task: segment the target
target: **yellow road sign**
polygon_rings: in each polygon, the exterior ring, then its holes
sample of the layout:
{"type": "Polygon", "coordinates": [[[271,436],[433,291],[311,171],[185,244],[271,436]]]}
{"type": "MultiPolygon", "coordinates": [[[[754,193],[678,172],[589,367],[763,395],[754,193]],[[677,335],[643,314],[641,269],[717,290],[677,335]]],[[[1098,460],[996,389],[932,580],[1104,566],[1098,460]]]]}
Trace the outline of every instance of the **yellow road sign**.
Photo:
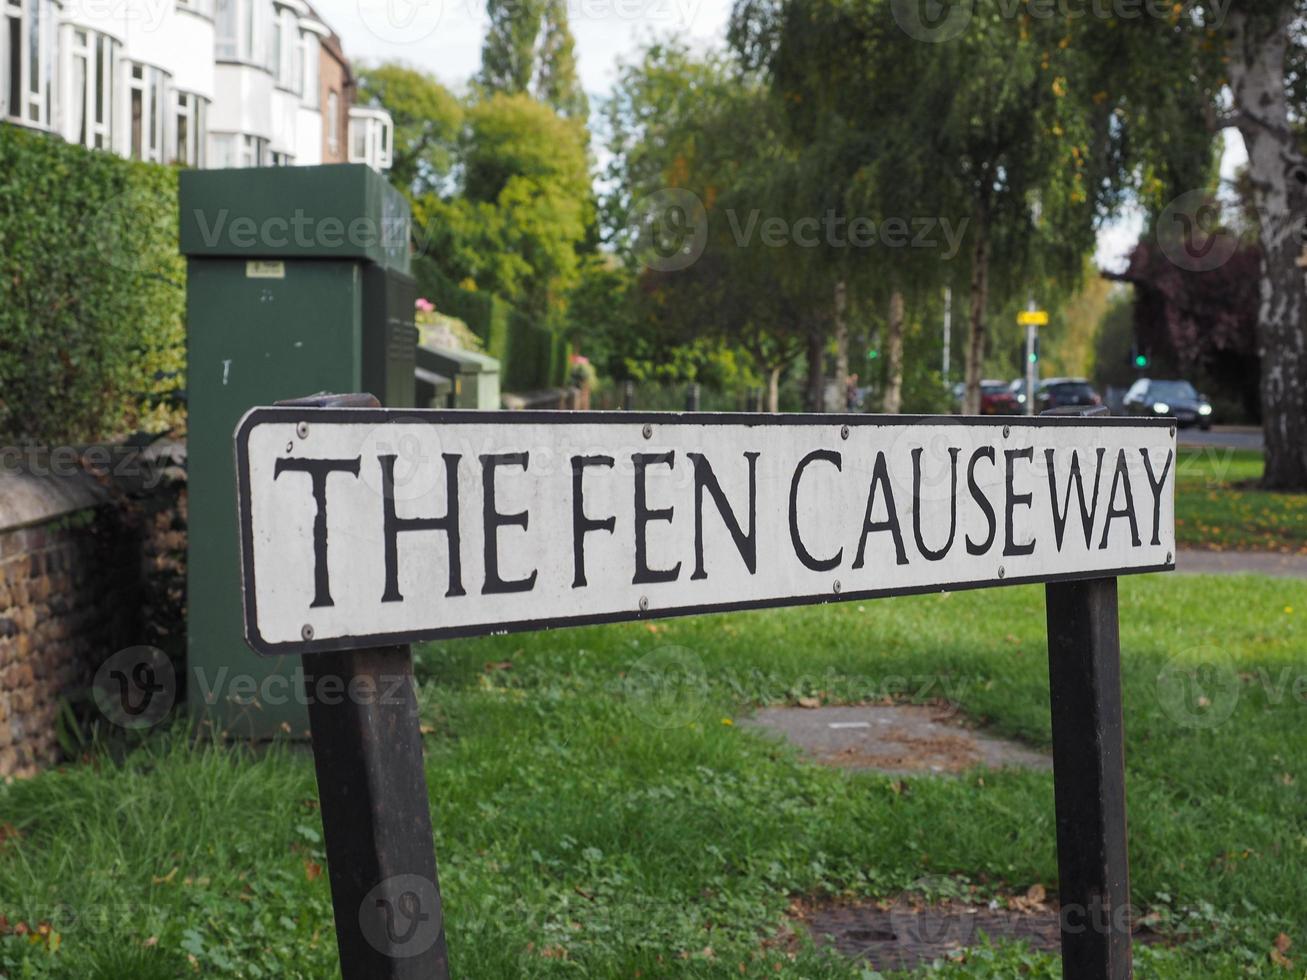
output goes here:
{"type": "Polygon", "coordinates": [[[1047,311],[1043,310],[1035,310],[1031,311],[1020,311],[1017,318],[1018,325],[1028,325],[1043,326],[1048,324],[1049,320],[1047,311]]]}

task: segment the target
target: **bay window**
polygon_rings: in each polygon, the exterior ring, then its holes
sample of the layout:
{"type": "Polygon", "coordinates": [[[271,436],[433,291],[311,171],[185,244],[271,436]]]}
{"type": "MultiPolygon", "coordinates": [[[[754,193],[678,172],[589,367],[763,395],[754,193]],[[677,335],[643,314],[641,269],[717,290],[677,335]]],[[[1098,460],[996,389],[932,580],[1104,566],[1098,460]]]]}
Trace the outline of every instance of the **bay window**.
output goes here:
{"type": "Polygon", "coordinates": [[[302,51],[298,37],[297,16],[290,10],[279,6],[274,13],[271,46],[272,70],[277,87],[299,94],[302,90],[303,74],[301,63],[302,51]]]}
{"type": "Polygon", "coordinates": [[[300,55],[302,70],[301,92],[305,107],[316,109],[320,104],[319,81],[319,37],[314,33],[306,31],[302,34],[300,44],[301,48],[300,55]]]}
{"type": "Polygon", "coordinates": [[[0,114],[12,121],[43,127],[50,126],[53,91],[55,20],[53,4],[49,0],[0,0],[0,114]]]}
{"type": "Polygon", "coordinates": [[[268,0],[216,0],[215,17],[215,49],[218,60],[236,61],[262,67],[268,67],[269,36],[272,32],[270,23],[271,5],[268,0]]]}
{"type": "Polygon", "coordinates": [[[167,123],[167,111],[171,103],[167,98],[169,75],[152,66],[129,62],[127,70],[126,98],[127,108],[126,116],[128,143],[126,150],[133,159],[163,163],[165,159],[165,134],[167,123]]]}
{"type": "Polygon", "coordinates": [[[203,167],[205,163],[207,100],[194,93],[177,91],[175,95],[175,139],[173,161],[192,167],[203,167]]]}
{"type": "Polygon", "coordinates": [[[246,168],[266,165],[269,158],[269,140],[243,133],[212,133],[209,139],[209,165],[216,168],[246,168]]]}
{"type": "Polygon", "coordinates": [[[106,35],[67,25],[64,29],[63,121],[62,126],[65,140],[91,148],[106,149],[112,147],[114,95],[119,43],[106,35]]]}

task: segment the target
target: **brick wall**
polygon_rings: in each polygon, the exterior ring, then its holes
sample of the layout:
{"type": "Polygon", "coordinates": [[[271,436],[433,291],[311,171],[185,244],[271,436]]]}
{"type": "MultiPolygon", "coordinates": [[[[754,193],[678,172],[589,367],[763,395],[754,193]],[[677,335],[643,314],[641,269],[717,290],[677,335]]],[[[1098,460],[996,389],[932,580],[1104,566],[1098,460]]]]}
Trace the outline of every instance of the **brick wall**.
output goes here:
{"type": "Polygon", "coordinates": [[[159,482],[149,493],[131,492],[81,473],[42,476],[0,470],[0,777],[28,775],[60,759],[59,727],[65,704],[82,717],[90,709],[89,688],[96,668],[116,651],[130,645],[151,644],[170,652],[183,644],[184,575],[180,572],[184,543],[184,489],[174,481],[159,482]]]}

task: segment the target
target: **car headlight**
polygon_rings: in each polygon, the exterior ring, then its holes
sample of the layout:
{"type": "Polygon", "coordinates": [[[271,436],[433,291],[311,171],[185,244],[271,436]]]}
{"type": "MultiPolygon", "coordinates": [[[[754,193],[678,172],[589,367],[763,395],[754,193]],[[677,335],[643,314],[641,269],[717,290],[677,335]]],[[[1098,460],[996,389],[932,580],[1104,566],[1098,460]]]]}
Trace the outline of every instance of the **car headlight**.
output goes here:
{"type": "Polygon", "coordinates": [[[1170,411],[1170,406],[1167,404],[1162,402],[1158,402],[1153,404],[1152,408],[1155,413],[1164,415],[1170,411]]]}
{"type": "Polygon", "coordinates": [[[1206,416],[1212,414],[1212,408],[1210,404],[1203,404],[1198,408],[1199,414],[1206,416]]]}

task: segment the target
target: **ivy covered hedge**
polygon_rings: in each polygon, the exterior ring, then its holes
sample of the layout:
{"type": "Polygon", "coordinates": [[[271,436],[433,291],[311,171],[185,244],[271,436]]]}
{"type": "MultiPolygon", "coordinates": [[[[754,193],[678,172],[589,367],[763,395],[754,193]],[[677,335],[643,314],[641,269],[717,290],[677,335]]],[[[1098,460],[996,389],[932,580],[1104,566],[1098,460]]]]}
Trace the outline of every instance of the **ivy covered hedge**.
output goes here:
{"type": "Polygon", "coordinates": [[[464,321],[484,343],[486,353],[500,361],[501,387],[507,391],[524,391],[559,386],[564,382],[567,370],[568,348],[565,340],[549,329],[539,326],[503,299],[493,294],[465,289],[444,275],[429,256],[414,259],[413,270],[419,295],[429,299],[438,311],[464,321]]]}
{"type": "Polygon", "coordinates": [[[105,152],[91,151],[10,124],[0,124],[0,441],[51,444],[105,439],[141,428],[159,428],[169,423],[169,393],[179,388],[184,364],[184,261],[177,252],[177,178],[174,169],[124,160],[105,152]]]}

